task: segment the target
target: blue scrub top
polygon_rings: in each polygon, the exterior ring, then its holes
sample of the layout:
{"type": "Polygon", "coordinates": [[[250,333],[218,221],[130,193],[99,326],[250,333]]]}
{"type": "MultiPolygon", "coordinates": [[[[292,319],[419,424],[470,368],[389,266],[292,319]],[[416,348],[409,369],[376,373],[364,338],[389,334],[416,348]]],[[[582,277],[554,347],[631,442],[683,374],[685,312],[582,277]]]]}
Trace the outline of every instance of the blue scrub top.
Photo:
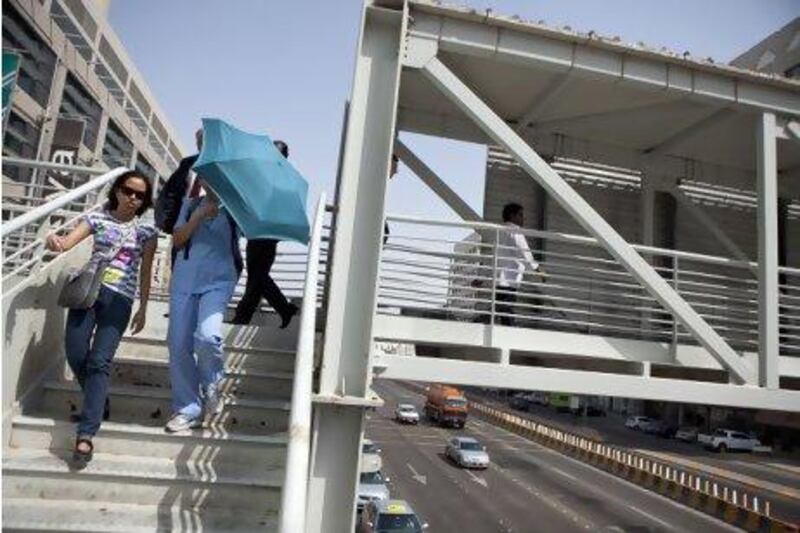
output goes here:
{"type": "MultiPolygon", "coordinates": [[[[228,286],[237,282],[239,275],[236,269],[232,249],[230,220],[221,207],[218,215],[212,220],[205,219],[191,236],[188,258],[185,257],[185,247],[177,251],[171,282],[171,292],[191,293],[192,294],[203,293],[211,289],[228,286]]],[[[193,211],[206,201],[204,197],[199,203],[197,199],[184,198],[175,230],[187,222],[189,210],[194,203],[193,211]]],[[[238,228],[235,233],[238,237],[238,228]]]]}

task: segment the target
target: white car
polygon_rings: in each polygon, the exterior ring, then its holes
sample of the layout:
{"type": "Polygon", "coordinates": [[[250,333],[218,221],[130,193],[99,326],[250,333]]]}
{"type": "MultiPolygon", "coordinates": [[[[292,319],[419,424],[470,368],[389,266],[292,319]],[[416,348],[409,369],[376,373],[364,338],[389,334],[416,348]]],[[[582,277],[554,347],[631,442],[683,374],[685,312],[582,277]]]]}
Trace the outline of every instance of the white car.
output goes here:
{"type": "Polygon", "coordinates": [[[403,403],[405,404],[399,404],[395,411],[395,419],[399,422],[403,423],[418,424],[420,417],[418,412],[415,406],[411,404],[403,403]]]}
{"type": "Polygon", "coordinates": [[[696,427],[686,426],[678,429],[675,434],[675,439],[680,440],[686,442],[694,442],[698,440],[698,430],[696,427]]]}
{"type": "Polygon", "coordinates": [[[361,461],[361,465],[360,472],[374,472],[382,469],[382,459],[380,455],[381,450],[370,439],[364,439],[362,446],[361,461]]]}
{"type": "Polygon", "coordinates": [[[631,416],[626,420],[625,425],[627,428],[634,429],[641,429],[647,424],[648,424],[654,421],[650,418],[645,416],[631,416]]]}
{"type": "Polygon", "coordinates": [[[753,449],[761,445],[760,441],[753,436],[742,432],[726,429],[717,429],[711,436],[710,440],[704,445],[708,448],[718,452],[734,451],[735,450],[752,452],[753,449]]]}

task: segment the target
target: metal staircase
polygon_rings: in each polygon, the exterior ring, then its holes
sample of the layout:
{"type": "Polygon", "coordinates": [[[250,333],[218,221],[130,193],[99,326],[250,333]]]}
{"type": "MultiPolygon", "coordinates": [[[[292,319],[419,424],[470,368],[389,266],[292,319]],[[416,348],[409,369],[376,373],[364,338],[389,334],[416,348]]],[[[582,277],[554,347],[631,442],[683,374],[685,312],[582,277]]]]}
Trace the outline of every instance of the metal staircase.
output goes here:
{"type": "MultiPolygon", "coordinates": [[[[84,470],[75,471],[70,464],[75,435],[70,416],[80,411],[81,391],[67,369],[59,339],[63,333],[64,312],[52,306],[57,292],[52,282],[71,260],[48,260],[42,252],[40,264],[31,265],[21,280],[14,271],[16,284],[2,296],[6,333],[23,340],[6,339],[5,348],[23,345],[22,353],[5,353],[4,389],[14,391],[4,396],[3,525],[5,531],[224,531],[291,530],[285,525],[304,520],[305,503],[281,493],[287,482],[305,492],[308,464],[286,465],[290,446],[295,456],[309,457],[308,440],[289,438],[288,427],[309,427],[320,235],[325,198],[316,217],[305,278],[301,316],[286,331],[276,329],[277,318],[267,315],[256,318],[269,327],[232,327],[226,330],[226,365],[223,385],[224,409],[200,430],[171,435],[162,429],[171,413],[166,334],[168,304],[165,298],[168,280],[157,272],[145,331],[124,338],[114,360],[109,395],[111,415],[95,438],[95,457],[84,470]],[[292,511],[281,516],[282,496],[292,511]],[[21,322],[26,313],[33,313],[30,322],[21,322]],[[38,308],[24,309],[32,300],[38,308]],[[304,337],[298,353],[297,336],[304,337]],[[299,391],[294,376],[301,375],[299,391]]],[[[48,212],[46,203],[29,225],[44,224],[60,207],[48,212]]],[[[166,238],[159,247],[159,254],[169,254],[166,238]]],[[[96,178],[101,187],[105,175],[96,178]]]]}

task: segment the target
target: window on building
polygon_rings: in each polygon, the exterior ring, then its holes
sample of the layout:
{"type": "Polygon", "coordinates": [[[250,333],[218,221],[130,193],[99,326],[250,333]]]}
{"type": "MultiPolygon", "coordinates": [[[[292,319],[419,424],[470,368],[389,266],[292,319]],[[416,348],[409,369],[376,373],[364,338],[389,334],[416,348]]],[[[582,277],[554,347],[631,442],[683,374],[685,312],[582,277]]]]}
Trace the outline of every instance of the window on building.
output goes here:
{"type": "MultiPolygon", "coordinates": [[[[40,135],[39,129],[12,110],[8,117],[7,127],[4,133],[2,153],[5,155],[27,159],[35,159],[40,135]]],[[[28,181],[33,169],[8,165],[3,168],[3,175],[18,181],[28,181]]]]}
{"type": "Polygon", "coordinates": [[[83,86],[72,74],[68,74],[65,85],[60,110],[60,114],[65,117],[82,119],[87,123],[84,131],[83,144],[91,150],[94,150],[97,144],[97,138],[102,110],[101,106],[93,99],[89,92],[85,90],[83,86]]]}
{"type": "Polygon", "coordinates": [[[133,153],[133,144],[113,121],[109,120],[102,152],[102,159],[110,168],[114,168],[122,166],[126,167],[130,165],[131,158],[133,153]]]}
{"type": "Polygon", "coordinates": [[[155,169],[149,161],[145,157],[140,154],[137,154],[135,169],[151,179],[153,184],[158,183],[158,175],[155,169]]]}
{"type": "Polygon", "coordinates": [[[3,49],[18,52],[22,58],[17,79],[17,87],[26,93],[42,107],[47,107],[56,64],[56,55],[39,37],[35,30],[29,25],[9,1],[4,0],[2,4],[3,9],[2,22],[2,43],[3,49]]]}

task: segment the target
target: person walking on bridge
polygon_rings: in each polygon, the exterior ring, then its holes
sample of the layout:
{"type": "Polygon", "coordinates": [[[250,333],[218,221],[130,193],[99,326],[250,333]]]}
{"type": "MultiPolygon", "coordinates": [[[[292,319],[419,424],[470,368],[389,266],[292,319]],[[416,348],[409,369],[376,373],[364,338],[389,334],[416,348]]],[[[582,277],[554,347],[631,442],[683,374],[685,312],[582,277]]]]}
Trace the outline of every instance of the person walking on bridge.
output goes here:
{"type": "Polygon", "coordinates": [[[224,370],[224,359],[222,325],[224,313],[232,295],[242,269],[242,261],[239,249],[239,231],[229,213],[219,205],[219,200],[211,190],[206,188],[202,178],[197,178],[183,202],[173,233],[173,246],[176,252],[170,287],[170,313],[168,329],[169,365],[173,413],[164,430],[173,433],[202,426],[203,412],[208,417],[219,414],[223,407],[219,389],[224,370]],[[207,194],[199,196],[204,189],[207,194]]]}
{"type": "Polygon", "coordinates": [[[83,395],[82,411],[77,418],[77,434],[73,457],[80,469],[91,460],[94,448],[92,440],[100,428],[101,420],[109,417],[108,385],[112,361],[130,319],[138,281],[140,305],[131,323],[132,335],[140,332],[145,326],[153,260],[156,249],[158,231],[151,225],[139,222],[139,218],[152,206],[153,189],[150,179],[136,171],[127,171],[117,178],[110,189],[105,210],[91,212],[83,216],[79,224],[66,236],[48,235],[46,245],[49,250],[58,254],[68,251],[90,236],[94,238],[91,261],[108,261],[103,274],[100,290],[92,306],[87,309],[71,308],[67,315],[65,335],[65,349],[67,361],[81,388],[83,395]]]}
{"type": "MultiPolygon", "coordinates": [[[[236,325],[244,325],[249,324],[263,297],[278,314],[281,318],[281,329],[286,328],[298,310],[297,306],[287,301],[281,290],[272,278],[270,272],[276,257],[278,239],[250,239],[247,243],[246,253],[247,273],[247,281],[245,291],[230,322],[236,325]]],[[[288,145],[284,141],[276,140],[274,145],[283,156],[288,159],[289,153],[288,145]]]]}

